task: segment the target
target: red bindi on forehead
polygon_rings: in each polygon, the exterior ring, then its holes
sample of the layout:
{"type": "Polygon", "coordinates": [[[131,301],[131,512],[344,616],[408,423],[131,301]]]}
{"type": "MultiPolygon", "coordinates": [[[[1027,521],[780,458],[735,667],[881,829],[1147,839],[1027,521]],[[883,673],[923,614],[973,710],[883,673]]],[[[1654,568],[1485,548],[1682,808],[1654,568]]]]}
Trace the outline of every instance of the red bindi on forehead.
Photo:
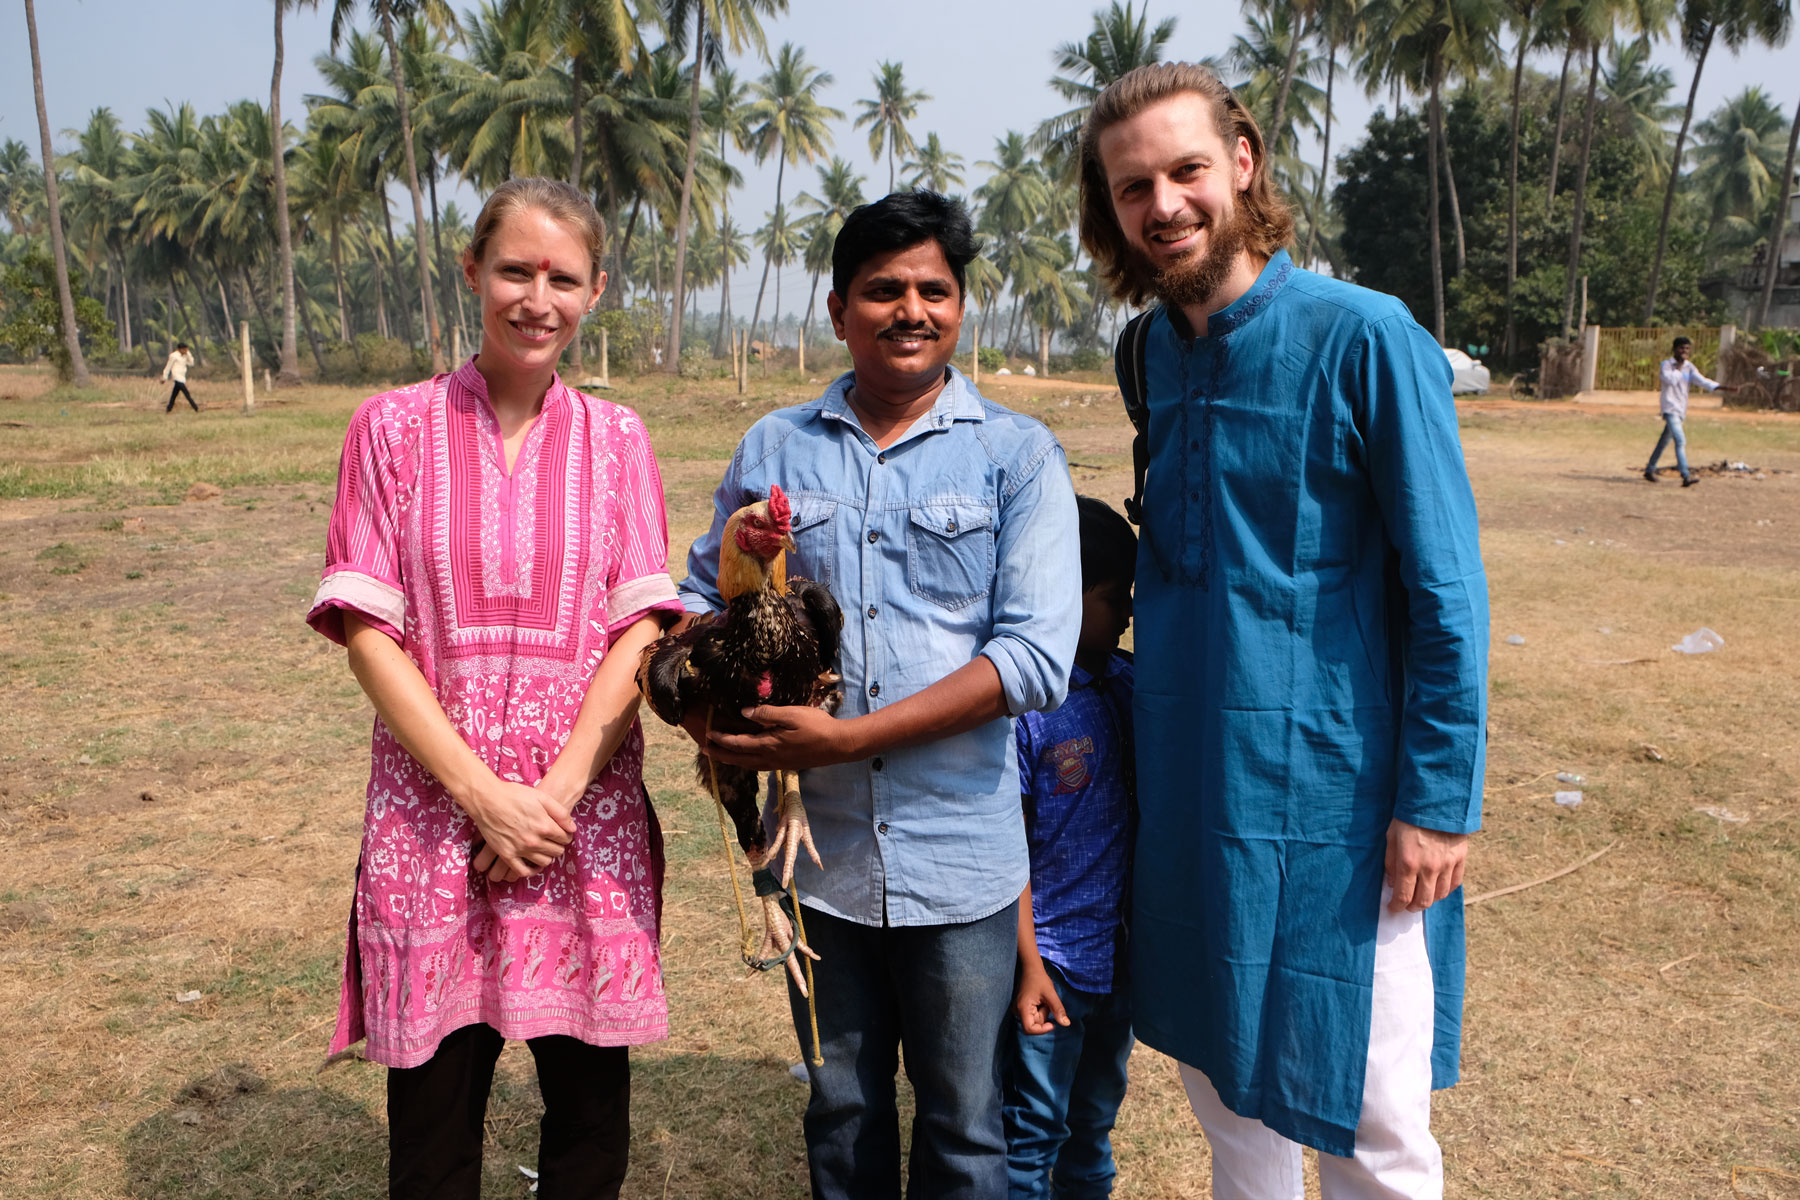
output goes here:
{"type": "Polygon", "coordinates": [[[538,266],[539,271],[548,271],[551,266],[551,261],[547,257],[540,259],[538,266]]]}

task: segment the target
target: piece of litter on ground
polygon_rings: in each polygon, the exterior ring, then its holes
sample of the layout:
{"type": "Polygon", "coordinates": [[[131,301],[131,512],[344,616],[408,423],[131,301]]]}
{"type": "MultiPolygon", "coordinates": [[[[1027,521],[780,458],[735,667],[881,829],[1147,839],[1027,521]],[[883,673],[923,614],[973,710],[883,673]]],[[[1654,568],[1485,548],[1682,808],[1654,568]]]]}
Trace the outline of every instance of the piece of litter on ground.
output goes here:
{"type": "Polygon", "coordinates": [[[535,1180],[539,1179],[539,1174],[536,1170],[520,1164],[517,1169],[526,1179],[535,1180]]]}
{"type": "Polygon", "coordinates": [[[1576,785],[1584,784],[1585,780],[1581,774],[1565,771],[1558,771],[1555,777],[1559,782],[1576,785]]]}
{"type": "Polygon", "coordinates": [[[1749,821],[1749,817],[1733,813],[1723,806],[1713,805],[1696,806],[1695,811],[1710,816],[1722,822],[1736,824],[1744,824],[1749,821]]]}
{"type": "Polygon", "coordinates": [[[202,992],[195,990],[184,992],[177,992],[175,998],[178,1003],[190,1003],[198,1001],[203,998],[202,992]]]}
{"type": "Polygon", "coordinates": [[[1725,642],[1722,636],[1708,627],[1703,627],[1685,636],[1679,643],[1670,647],[1674,651],[1690,655],[1707,653],[1723,647],[1725,642]]]}
{"type": "Polygon", "coordinates": [[[1554,793],[1554,800],[1557,805],[1569,808],[1578,807],[1583,802],[1583,793],[1579,790],[1560,790],[1554,793]]]}
{"type": "Polygon", "coordinates": [[[1506,636],[1505,641],[1507,644],[1517,646],[1525,644],[1525,637],[1516,634],[1506,636]]]}
{"type": "Polygon", "coordinates": [[[1558,545],[1565,545],[1568,543],[1563,539],[1554,539],[1553,544],[1558,545]]]}
{"type": "Polygon", "coordinates": [[[1599,627],[1598,632],[1603,635],[1611,635],[1614,630],[1610,627],[1599,627]]]}
{"type": "Polygon", "coordinates": [[[1654,745],[1646,743],[1640,743],[1640,749],[1647,760],[1659,762],[1665,761],[1665,755],[1659,748],[1654,745]]]}
{"type": "Polygon", "coordinates": [[[93,765],[94,759],[89,755],[84,754],[78,757],[77,762],[80,765],[93,765]]]}
{"type": "Polygon", "coordinates": [[[789,1072],[792,1077],[803,1082],[808,1082],[810,1077],[808,1068],[804,1062],[796,1062],[789,1068],[789,1072]]]}
{"type": "Polygon", "coordinates": [[[192,1126],[201,1124],[203,1118],[199,1112],[190,1108],[183,1108],[175,1110],[174,1119],[179,1123],[192,1126]]]}

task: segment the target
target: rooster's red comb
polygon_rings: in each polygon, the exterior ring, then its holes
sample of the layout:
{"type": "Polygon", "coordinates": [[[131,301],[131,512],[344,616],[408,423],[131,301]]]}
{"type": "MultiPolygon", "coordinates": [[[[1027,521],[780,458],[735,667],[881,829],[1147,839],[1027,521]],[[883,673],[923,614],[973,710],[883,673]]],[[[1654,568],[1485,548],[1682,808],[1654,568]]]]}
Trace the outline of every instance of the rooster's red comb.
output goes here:
{"type": "Polygon", "coordinates": [[[768,504],[771,518],[780,531],[785,534],[791,530],[791,506],[780,486],[771,484],[768,504]]]}

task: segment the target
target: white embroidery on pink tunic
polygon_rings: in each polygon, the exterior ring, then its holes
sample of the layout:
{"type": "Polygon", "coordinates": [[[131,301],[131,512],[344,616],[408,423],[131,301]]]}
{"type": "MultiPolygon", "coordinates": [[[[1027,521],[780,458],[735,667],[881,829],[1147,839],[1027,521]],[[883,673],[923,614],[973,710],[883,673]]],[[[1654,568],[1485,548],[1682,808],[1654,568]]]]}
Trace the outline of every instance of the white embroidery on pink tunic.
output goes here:
{"type": "MultiPolygon", "coordinates": [[[[358,410],[347,433],[323,576],[308,621],[340,643],[347,608],[399,640],[466,741],[499,777],[535,785],[565,743],[611,636],[653,609],[680,611],[666,568],[667,537],[659,474],[641,421],[632,411],[554,384],[508,475],[483,380],[471,361],[453,374],[374,397],[358,410]]],[[[565,855],[537,877],[497,886],[469,870],[473,823],[377,719],[362,848],[338,1023],[330,1053],[367,1037],[367,1058],[396,1068],[426,1062],[443,1036],[468,1023],[486,1022],[511,1039],[563,1033],[600,1046],[636,1044],[666,1037],[667,1014],[659,959],[660,839],[649,823],[641,780],[643,738],[637,725],[573,810],[577,833],[565,855]]]]}

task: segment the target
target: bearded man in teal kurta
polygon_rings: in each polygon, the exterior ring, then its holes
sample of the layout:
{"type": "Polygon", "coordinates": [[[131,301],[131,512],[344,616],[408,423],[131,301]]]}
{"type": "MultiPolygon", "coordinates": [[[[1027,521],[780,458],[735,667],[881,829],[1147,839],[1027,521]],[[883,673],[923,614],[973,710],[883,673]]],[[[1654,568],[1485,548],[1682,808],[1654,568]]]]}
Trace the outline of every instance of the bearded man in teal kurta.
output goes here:
{"type": "Polygon", "coordinates": [[[1138,1037],[1175,1058],[1213,1151],[1215,1197],[1301,1200],[1301,1144],[1318,1147],[1324,1198],[1442,1197],[1442,1156],[1429,1128],[1429,1091],[1456,1081],[1464,962],[1461,881],[1469,834],[1477,830],[1485,754],[1487,590],[1444,354],[1397,300],[1297,268],[1285,251],[1293,223],[1268,182],[1261,133],[1237,99],[1204,67],[1169,62],[1132,71],[1098,97],[1082,135],[1082,239],[1122,300],[1162,302],[1120,339],[1121,386],[1143,380],[1149,445],[1136,590],[1139,832],[1132,928],[1133,1012],[1138,1037]]]}

